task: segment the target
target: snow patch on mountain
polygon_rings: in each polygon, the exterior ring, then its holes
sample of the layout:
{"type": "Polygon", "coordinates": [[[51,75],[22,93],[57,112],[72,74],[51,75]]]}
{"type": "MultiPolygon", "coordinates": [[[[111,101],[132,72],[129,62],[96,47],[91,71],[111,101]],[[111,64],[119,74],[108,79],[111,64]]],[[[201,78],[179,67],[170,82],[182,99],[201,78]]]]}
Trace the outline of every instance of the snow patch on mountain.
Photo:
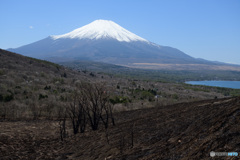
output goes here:
{"type": "Polygon", "coordinates": [[[106,20],[96,20],[91,23],[80,28],[73,30],[73,31],[66,34],[60,35],[54,35],[50,37],[55,40],[58,39],[62,38],[79,39],[104,39],[115,39],[121,42],[141,41],[148,42],[150,42],[136,35],[125,29],[119,25],[112,21],[106,20]]]}

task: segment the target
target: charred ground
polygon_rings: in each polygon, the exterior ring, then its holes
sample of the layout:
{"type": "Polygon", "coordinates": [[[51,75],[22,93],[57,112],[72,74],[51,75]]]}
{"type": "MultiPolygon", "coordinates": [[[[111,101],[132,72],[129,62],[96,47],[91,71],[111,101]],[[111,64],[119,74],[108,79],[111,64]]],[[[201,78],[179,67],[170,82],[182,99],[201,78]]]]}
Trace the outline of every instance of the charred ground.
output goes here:
{"type": "MultiPolygon", "coordinates": [[[[240,152],[240,135],[239,131],[240,115],[240,97],[229,98],[214,100],[209,100],[187,103],[183,103],[167,106],[161,106],[154,108],[123,112],[116,114],[116,127],[111,127],[107,130],[101,129],[97,131],[87,131],[83,134],[71,135],[62,142],[59,140],[57,122],[44,120],[36,122],[1,122],[0,131],[1,129],[0,140],[1,145],[0,149],[1,159],[94,159],[185,159],[210,159],[209,151],[226,152],[240,152]]],[[[220,159],[215,157],[214,159],[220,159]]]]}

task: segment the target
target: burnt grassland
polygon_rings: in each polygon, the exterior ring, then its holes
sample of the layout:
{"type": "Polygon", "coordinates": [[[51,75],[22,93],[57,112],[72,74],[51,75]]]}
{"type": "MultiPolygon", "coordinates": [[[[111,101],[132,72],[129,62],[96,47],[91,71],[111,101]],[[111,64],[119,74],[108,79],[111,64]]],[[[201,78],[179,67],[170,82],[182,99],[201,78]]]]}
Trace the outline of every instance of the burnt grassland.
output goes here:
{"type": "MultiPolygon", "coordinates": [[[[30,58],[0,49],[0,159],[209,159],[209,151],[239,151],[239,96],[239,90],[214,87],[194,86],[181,83],[155,80],[163,78],[166,74],[156,73],[154,80],[140,79],[134,77],[124,77],[116,75],[100,73],[83,69],[74,70],[47,61],[30,58]],[[71,107],[75,108],[79,103],[79,99],[74,99],[75,95],[79,93],[86,95],[83,91],[87,85],[94,86],[103,86],[100,92],[108,98],[107,104],[111,105],[116,125],[109,125],[106,129],[106,121],[99,121],[99,127],[93,132],[89,120],[86,121],[86,128],[84,132],[73,134],[70,114],[64,114],[71,107]]],[[[108,111],[103,108],[99,117],[105,116],[108,111]]],[[[82,109],[91,116],[95,113],[89,113],[89,108],[82,109]]],[[[82,104],[90,103],[82,99],[82,104]]]]}
{"type": "MultiPolygon", "coordinates": [[[[94,131],[87,129],[85,133],[81,134],[72,135],[69,127],[69,136],[63,141],[60,140],[57,121],[40,120],[36,121],[1,122],[0,131],[0,153],[1,159],[95,159],[186,159],[211,159],[209,155],[210,151],[225,152],[240,152],[240,135],[239,131],[240,115],[240,97],[234,98],[227,98],[215,100],[208,100],[164,106],[147,109],[142,109],[131,111],[120,112],[115,114],[116,126],[112,126],[105,130],[102,126],[100,130],[94,131]]],[[[218,156],[212,159],[220,159],[218,156]]],[[[222,157],[222,159],[227,159],[227,157],[222,157]]]]}

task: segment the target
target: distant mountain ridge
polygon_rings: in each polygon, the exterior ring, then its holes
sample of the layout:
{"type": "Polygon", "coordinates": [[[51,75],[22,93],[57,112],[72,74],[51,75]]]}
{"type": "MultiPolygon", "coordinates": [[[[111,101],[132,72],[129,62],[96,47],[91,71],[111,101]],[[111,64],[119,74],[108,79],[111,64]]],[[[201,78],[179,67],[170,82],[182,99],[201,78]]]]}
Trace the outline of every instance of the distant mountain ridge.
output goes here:
{"type": "Polygon", "coordinates": [[[171,47],[158,45],[136,35],[125,29],[119,25],[112,21],[106,20],[97,20],[76,30],[62,35],[54,35],[30,44],[17,48],[8,50],[27,56],[48,60],[55,62],[60,62],[78,60],[88,60],[108,63],[113,64],[129,66],[133,66],[133,68],[135,64],[146,64],[144,63],[153,64],[206,64],[210,65],[221,64],[217,62],[213,62],[201,59],[197,59],[192,57],[177,49],[171,47]]]}

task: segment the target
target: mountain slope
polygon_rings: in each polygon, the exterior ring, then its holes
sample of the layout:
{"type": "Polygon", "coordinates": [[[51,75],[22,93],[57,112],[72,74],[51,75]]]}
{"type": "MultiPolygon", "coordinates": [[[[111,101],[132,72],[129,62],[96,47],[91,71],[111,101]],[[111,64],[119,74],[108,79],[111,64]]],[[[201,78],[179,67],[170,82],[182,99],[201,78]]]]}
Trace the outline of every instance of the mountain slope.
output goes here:
{"type": "MultiPolygon", "coordinates": [[[[0,119],[3,113],[7,117],[15,118],[28,117],[34,116],[30,110],[37,106],[39,111],[43,111],[41,115],[45,115],[45,111],[52,107],[53,110],[64,104],[71,102],[72,92],[78,89],[78,84],[81,82],[98,83],[102,82],[106,84],[108,89],[113,92],[112,96],[128,97],[131,101],[131,106],[130,104],[126,106],[119,104],[121,108],[132,109],[141,102],[149,106],[155,105],[155,103],[150,103],[153,99],[153,94],[149,92],[148,96],[142,96],[152,89],[162,91],[157,94],[162,95],[158,102],[165,104],[172,104],[172,102],[189,101],[197,99],[202,99],[227,96],[237,92],[230,89],[224,89],[223,91],[211,88],[201,88],[196,92],[193,88],[195,87],[186,88],[185,85],[170,83],[163,83],[159,81],[166,81],[169,79],[173,81],[178,81],[180,80],[178,75],[182,75],[182,72],[164,72],[147,71],[112,65],[100,63],[95,63],[80,61],[75,62],[77,63],[70,63],[73,65],[64,64],[77,70],[73,70],[50,62],[24,56],[0,49],[0,119]],[[106,69],[110,71],[106,74],[102,74],[98,72],[104,72],[106,69]],[[133,88],[133,83],[135,90],[133,94],[129,87],[133,88]],[[178,95],[177,101],[175,98],[173,95],[178,95]],[[139,87],[144,89],[140,92],[139,87]],[[148,82],[152,80],[157,80],[153,82],[148,82]],[[17,112],[11,112],[12,109],[17,112]],[[202,90],[206,91],[208,92],[202,92],[202,90]]],[[[227,75],[228,77],[236,80],[235,78],[239,79],[239,74],[234,72],[233,74],[227,75]]]]}
{"type": "Polygon", "coordinates": [[[110,63],[115,64],[121,64],[128,65],[134,63],[154,63],[187,64],[198,63],[202,64],[209,63],[213,64],[212,62],[196,59],[184,53],[177,49],[170,47],[162,46],[155,44],[140,37],[134,34],[123,28],[117,24],[111,21],[103,20],[97,20],[87,25],[77,29],[69,33],[61,35],[50,36],[42,40],[14,49],[9,49],[9,50],[25,55],[37,58],[45,59],[55,61],[66,61],[79,59],[84,60],[91,60],[110,63]]]}
{"type": "MultiPolygon", "coordinates": [[[[0,49],[0,120],[5,118],[10,119],[21,119],[36,118],[39,116],[45,116],[49,117],[55,116],[54,112],[66,104],[72,101],[68,98],[72,92],[72,91],[77,89],[75,84],[82,81],[93,82],[97,81],[99,82],[103,80],[99,75],[95,73],[91,75],[87,71],[86,73],[74,71],[70,69],[64,67],[50,62],[24,56],[0,49]],[[49,114],[46,113],[49,111],[49,114]]],[[[109,77],[104,75],[104,81],[109,77]]]]}

